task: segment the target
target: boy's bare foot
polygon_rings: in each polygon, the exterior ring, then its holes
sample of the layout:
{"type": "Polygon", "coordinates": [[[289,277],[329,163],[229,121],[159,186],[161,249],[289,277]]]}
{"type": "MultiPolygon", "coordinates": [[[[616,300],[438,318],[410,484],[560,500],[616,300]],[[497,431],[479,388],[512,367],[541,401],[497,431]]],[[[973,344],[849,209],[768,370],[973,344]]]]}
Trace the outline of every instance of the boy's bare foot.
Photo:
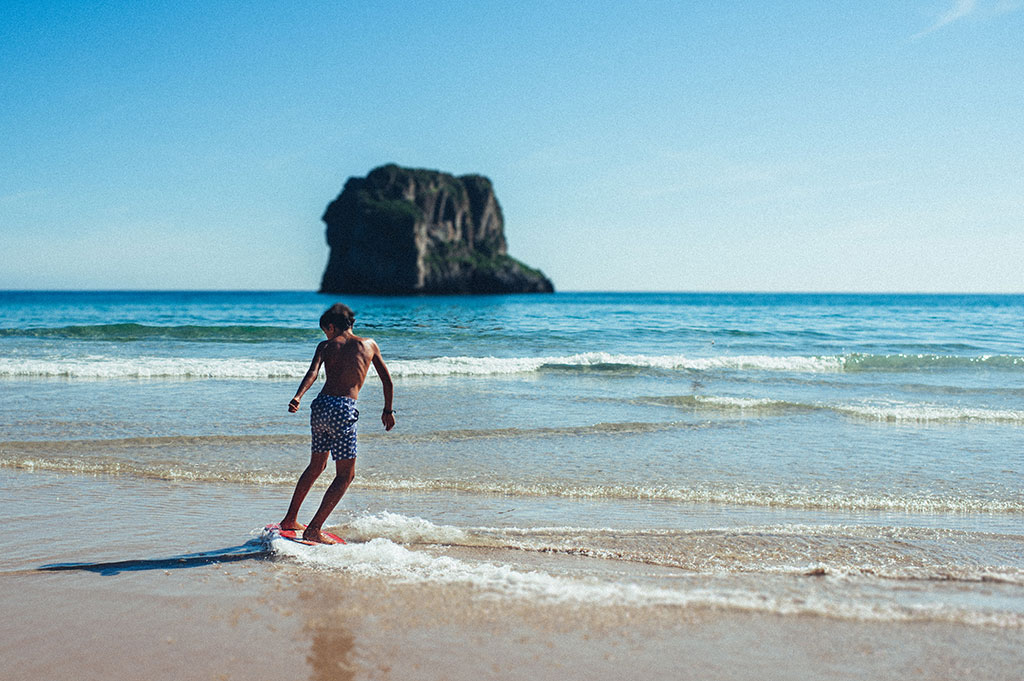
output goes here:
{"type": "Polygon", "coordinates": [[[320,530],[316,529],[306,528],[303,532],[302,536],[304,540],[325,544],[338,544],[335,540],[323,534],[320,530]]]}
{"type": "Polygon", "coordinates": [[[280,528],[283,530],[292,530],[297,531],[306,529],[306,526],[302,524],[295,521],[289,522],[283,520],[280,524],[280,528]]]}

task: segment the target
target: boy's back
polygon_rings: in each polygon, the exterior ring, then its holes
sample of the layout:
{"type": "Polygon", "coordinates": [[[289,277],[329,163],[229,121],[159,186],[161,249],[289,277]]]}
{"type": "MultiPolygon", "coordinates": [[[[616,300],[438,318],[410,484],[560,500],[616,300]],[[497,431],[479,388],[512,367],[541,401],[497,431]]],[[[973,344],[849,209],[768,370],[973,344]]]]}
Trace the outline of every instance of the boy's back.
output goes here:
{"type": "Polygon", "coordinates": [[[379,356],[379,349],[373,340],[355,336],[350,331],[320,343],[318,351],[326,373],[326,381],[320,393],[336,396],[344,396],[356,399],[375,357],[379,356]]]}

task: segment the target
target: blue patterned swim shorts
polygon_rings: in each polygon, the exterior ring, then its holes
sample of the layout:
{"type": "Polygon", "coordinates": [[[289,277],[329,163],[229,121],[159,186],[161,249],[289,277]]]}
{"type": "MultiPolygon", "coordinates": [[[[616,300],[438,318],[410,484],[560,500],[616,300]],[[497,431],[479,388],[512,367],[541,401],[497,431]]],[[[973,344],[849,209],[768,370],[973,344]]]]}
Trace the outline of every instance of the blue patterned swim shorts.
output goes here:
{"type": "Polygon", "coordinates": [[[319,394],[311,404],[311,453],[330,451],[333,461],[356,459],[357,447],[356,422],[359,416],[355,400],[348,397],[319,394]]]}

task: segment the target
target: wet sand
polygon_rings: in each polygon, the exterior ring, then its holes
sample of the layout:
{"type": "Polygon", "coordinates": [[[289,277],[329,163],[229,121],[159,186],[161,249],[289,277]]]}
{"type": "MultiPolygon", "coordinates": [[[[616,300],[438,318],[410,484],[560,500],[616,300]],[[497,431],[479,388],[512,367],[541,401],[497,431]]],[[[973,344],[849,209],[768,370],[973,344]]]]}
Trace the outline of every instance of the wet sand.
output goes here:
{"type": "Polygon", "coordinates": [[[1024,631],[944,623],[874,623],[814,616],[789,616],[700,607],[620,607],[501,597],[458,584],[408,584],[305,565],[269,556],[251,536],[255,518],[273,520],[287,498],[280,488],[244,488],[1,471],[0,488],[17,530],[0,538],[0,677],[13,681],[80,679],[468,679],[783,679],[1019,679],[1024,663],[1024,631]],[[34,538],[55,528],[63,541],[48,544],[34,538]]]}
{"type": "Polygon", "coordinates": [[[891,678],[950,679],[1017,679],[1023,662],[1020,633],[931,624],[883,625],[808,617],[788,617],[707,610],[640,611],[595,607],[542,606],[483,600],[456,590],[420,585],[392,586],[375,581],[338,579],[336,575],[300,574],[290,568],[240,562],[172,570],[135,570],[107,576],[80,571],[5,574],[2,578],[4,616],[0,629],[1,676],[12,681],[76,679],[393,679],[698,679],[868,679],[891,678]]]}

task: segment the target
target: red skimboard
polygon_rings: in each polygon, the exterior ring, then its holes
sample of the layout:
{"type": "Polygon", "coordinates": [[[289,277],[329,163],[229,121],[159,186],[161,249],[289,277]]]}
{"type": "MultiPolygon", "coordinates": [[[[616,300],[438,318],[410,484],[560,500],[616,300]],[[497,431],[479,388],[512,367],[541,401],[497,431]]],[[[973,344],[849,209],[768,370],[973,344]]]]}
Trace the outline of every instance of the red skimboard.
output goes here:
{"type": "MultiPolygon", "coordinates": [[[[273,523],[265,526],[264,530],[271,538],[280,537],[300,544],[309,545],[321,545],[321,543],[303,539],[301,530],[288,530],[282,529],[278,523],[273,523]]],[[[322,534],[334,540],[339,544],[347,544],[342,538],[329,532],[322,531],[322,534]]]]}

